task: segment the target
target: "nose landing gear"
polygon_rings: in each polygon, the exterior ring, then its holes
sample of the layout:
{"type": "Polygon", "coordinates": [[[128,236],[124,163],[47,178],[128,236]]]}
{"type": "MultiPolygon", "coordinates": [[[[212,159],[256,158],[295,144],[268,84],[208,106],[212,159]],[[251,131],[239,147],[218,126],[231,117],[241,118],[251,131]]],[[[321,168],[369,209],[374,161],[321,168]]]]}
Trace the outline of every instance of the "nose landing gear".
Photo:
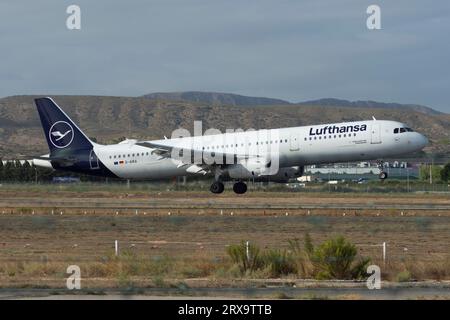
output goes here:
{"type": "Polygon", "coordinates": [[[384,162],[382,160],[378,160],[380,161],[377,161],[377,165],[380,170],[379,177],[380,180],[384,180],[387,179],[388,175],[387,172],[384,171],[384,162]]]}
{"type": "Polygon", "coordinates": [[[381,171],[379,175],[379,179],[383,180],[387,179],[388,175],[386,172],[382,171],[381,171]]]}

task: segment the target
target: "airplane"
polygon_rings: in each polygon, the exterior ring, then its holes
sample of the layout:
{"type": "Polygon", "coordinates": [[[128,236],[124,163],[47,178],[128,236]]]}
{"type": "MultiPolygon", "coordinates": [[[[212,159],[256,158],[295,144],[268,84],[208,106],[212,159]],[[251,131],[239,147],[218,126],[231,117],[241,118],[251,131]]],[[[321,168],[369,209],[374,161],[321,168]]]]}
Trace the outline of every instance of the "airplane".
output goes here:
{"type": "Polygon", "coordinates": [[[383,180],[387,178],[387,174],[383,169],[383,158],[406,154],[421,150],[428,144],[428,139],[420,133],[416,132],[401,122],[375,119],[370,120],[273,129],[239,131],[216,134],[178,137],[151,141],[125,140],[116,144],[104,145],[93,142],[50,97],[34,99],[38,111],[50,153],[33,159],[34,165],[42,167],[99,176],[124,179],[155,180],[166,179],[182,176],[211,176],[214,180],[209,190],[216,195],[224,192],[224,181],[233,181],[233,191],[237,194],[244,194],[247,190],[246,181],[265,181],[284,182],[303,175],[305,166],[315,164],[370,160],[377,160],[380,171],[379,178],[383,180]]]}

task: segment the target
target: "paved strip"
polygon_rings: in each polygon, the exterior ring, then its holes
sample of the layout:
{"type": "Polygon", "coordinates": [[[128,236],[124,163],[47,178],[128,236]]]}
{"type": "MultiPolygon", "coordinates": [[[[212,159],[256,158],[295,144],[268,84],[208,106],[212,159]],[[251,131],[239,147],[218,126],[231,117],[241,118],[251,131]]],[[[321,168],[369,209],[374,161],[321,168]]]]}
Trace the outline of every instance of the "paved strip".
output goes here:
{"type": "Polygon", "coordinates": [[[371,209],[378,210],[450,210],[450,204],[435,204],[431,203],[421,204],[399,204],[393,203],[391,204],[379,203],[283,203],[255,202],[255,199],[249,198],[240,203],[229,203],[221,201],[205,200],[200,199],[192,201],[175,201],[172,199],[161,199],[141,201],[122,199],[40,199],[18,198],[0,199],[0,207],[5,208],[22,208],[31,207],[35,208],[44,207],[72,208],[91,209],[195,209],[297,209],[332,209],[365,210],[371,209]]]}

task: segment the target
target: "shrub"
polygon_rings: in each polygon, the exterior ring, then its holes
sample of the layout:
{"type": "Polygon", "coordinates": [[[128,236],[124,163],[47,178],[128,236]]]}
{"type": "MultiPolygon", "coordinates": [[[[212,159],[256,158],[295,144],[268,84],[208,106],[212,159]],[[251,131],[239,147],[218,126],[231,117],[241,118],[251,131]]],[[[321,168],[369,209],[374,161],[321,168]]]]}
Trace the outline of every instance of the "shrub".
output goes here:
{"type": "Polygon", "coordinates": [[[440,174],[441,180],[446,182],[450,181],[450,163],[447,163],[444,167],[440,172],[440,174]]]}
{"type": "Polygon", "coordinates": [[[341,236],[326,241],[316,248],[311,250],[310,258],[315,268],[315,276],[319,279],[357,279],[362,278],[365,274],[367,266],[370,262],[370,259],[366,258],[362,258],[356,262],[355,261],[357,254],[356,246],[347,241],[341,236]]]}
{"type": "Polygon", "coordinates": [[[253,244],[249,244],[248,249],[248,257],[247,254],[247,247],[245,242],[241,241],[240,245],[231,245],[227,248],[227,252],[233,262],[239,266],[241,273],[245,273],[248,271],[255,271],[263,266],[263,262],[260,255],[260,250],[257,246],[253,244]]]}
{"type": "Polygon", "coordinates": [[[296,274],[306,277],[312,276],[318,279],[360,279],[365,277],[367,267],[370,262],[370,258],[357,257],[357,251],[356,246],[347,241],[341,236],[326,241],[316,248],[314,247],[310,236],[306,233],[303,249],[298,239],[289,240],[289,250],[271,249],[265,251],[261,253],[258,247],[254,245],[249,245],[247,258],[247,250],[245,242],[242,241],[240,245],[232,245],[228,247],[227,251],[234,265],[238,267],[241,274],[251,272],[255,275],[270,277],[278,277],[283,275],[296,274]]]}
{"type": "Polygon", "coordinates": [[[313,247],[311,239],[308,233],[305,236],[305,241],[302,249],[299,239],[288,240],[289,248],[293,255],[293,258],[296,263],[297,274],[302,277],[307,278],[312,276],[313,272],[313,266],[311,262],[310,257],[313,251],[313,247]]]}
{"type": "Polygon", "coordinates": [[[396,277],[396,280],[399,282],[407,282],[411,280],[411,273],[409,271],[405,270],[406,271],[399,272],[396,277]]]}
{"type": "Polygon", "coordinates": [[[263,254],[262,259],[265,266],[269,267],[271,277],[278,277],[282,275],[285,275],[297,273],[297,269],[295,261],[292,252],[288,252],[287,250],[268,250],[263,254]]]}

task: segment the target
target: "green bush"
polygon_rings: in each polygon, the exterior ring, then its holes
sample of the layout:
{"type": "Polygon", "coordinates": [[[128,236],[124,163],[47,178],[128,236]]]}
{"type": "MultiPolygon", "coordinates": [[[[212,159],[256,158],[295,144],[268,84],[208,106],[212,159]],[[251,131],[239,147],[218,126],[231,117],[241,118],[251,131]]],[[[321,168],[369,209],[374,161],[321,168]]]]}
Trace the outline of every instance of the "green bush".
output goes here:
{"type": "Polygon", "coordinates": [[[326,241],[315,248],[313,244],[310,236],[306,233],[303,247],[298,239],[288,240],[289,250],[283,249],[271,249],[261,252],[259,248],[253,244],[249,245],[249,256],[247,257],[246,245],[243,240],[239,245],[232,245],[228,247],[227,251],[234,265],[238,267],[241,274],[252,272],[254,276],[277,277],[284,275],[295,274],[305,278],[309,277],[313,277],[317,279],[360,279],[366,277],[366,269],[370,262],[369,258],[358,257],[356,246],[346,240],[342,235],[326,241]]]}
{"type": "Polygon", "coordinates": [[[444,167],[440,172],[440,174],[441,180],[446,182],[450,181],[450,163],[447,163],[444,167]]]}
{"type": "Polygon", "coordinates": [[[263,262],[260,255],[260,250],[257,246],[253,244],[249,244],[248,249],[248,258],[247,255],[247,247],[245,242],[241,240],[241,243],[237,245],[231,245],[227,248],[227,252],[233,262],[239,266],[241,273],[245,273],[248,271],[252,272],[262,267],[263,266],[263,262]]]}
{"type": "Polygon", "coordinates": [[[282,275],[295,274],[297,273],[297,267],[292,252],[288,252],[287,250],[279,250],[273,249],[275,250],[269,250],[264,253],[262,257],[263,264],[268,267],[270,271],[270,275],[273,277],[278,277],[282,275]]]}
{"type": "Polygon", "coordinates": [[[411,278],[411,273],[409,271],[405,270],[406,271],[402,271],[397,274],[396,279],[399,282],[406,282],[410,281],[412,277],[411,278]]]}
{"type": "Polygon", "coordinates": [[[371,260],[367,258],[361,258],[356,262],[357,252],[356,246],[347,241],[341,236],[337,237],[326,241],[311,251],[310,257],[315,269],[315,277],[318,279],[359,279],[365,276],[367,267],[371,260]]]}

